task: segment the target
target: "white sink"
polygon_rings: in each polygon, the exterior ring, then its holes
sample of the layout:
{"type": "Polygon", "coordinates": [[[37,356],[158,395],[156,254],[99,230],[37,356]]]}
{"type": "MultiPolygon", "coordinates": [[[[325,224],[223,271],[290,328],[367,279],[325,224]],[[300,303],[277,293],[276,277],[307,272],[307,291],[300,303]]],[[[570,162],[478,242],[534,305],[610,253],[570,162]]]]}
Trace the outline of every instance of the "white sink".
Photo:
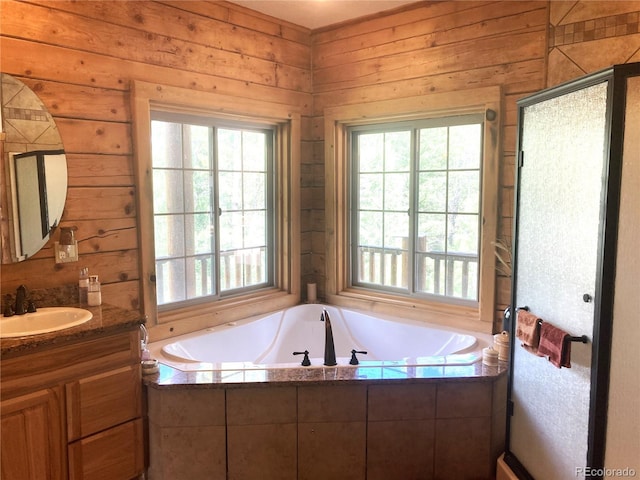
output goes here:
{"type": "Polygon", "coordinates": [[[53,332],[65,329],[82,324],[91,319],[93,315],[90,311],[84,309],[71,307],[45,307],[39,309],[35,312],[22,315],[16,315],[9,317],[0,317],[0,337],[3,338],[27,336],[53,332]]]}

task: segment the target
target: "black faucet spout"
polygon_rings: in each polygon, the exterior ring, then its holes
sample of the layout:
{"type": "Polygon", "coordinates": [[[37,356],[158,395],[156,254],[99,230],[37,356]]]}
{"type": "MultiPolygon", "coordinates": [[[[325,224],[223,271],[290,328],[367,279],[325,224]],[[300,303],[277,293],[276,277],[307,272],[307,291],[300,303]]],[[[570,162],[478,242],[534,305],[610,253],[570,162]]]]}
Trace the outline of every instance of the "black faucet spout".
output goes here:
{"type": "Polygon", "coordinates": [[[25,305],[26,301],[27,294],[27,290],[25,285],[21,285],[17,288],[16,295],[16,301],[14,310],[16,315],[23,315],[27,313],[27,310],[25,305]]]}
{"type": "Polygon", "coordinates": [[[332,327],[329,315],[326,309],[323,309],[321,316],[321,321],[324,321],[325,325],[325,340],[324,363],[325,366],[333,366],[337,365],[333,335],[332,331],[332,327]]]}

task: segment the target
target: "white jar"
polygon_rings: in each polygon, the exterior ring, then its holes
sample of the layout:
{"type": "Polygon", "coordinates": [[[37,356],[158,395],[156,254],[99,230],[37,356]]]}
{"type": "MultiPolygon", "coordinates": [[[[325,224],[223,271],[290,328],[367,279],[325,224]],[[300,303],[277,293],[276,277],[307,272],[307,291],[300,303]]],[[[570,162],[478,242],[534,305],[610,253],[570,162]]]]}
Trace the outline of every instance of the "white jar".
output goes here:
{"type": "Polygon", "coordinates": [[[498,366],[498,352],[491,347],[483,348],[483,354],[482,363],[487,366],[498,366]]]}
{"type": "Polygon", "coordinates": [[[493,348],[498,351],[498,359],[501,361],[509,361],[509,352],[510,348],[509,343],[509,334],[506,330],[502,332],[494,335],[494,344],[493,348]]]}
{"type": "Polygon", "coordinates": [[[97,275],[91,275],[89,279],[88,294],[88,306],[97,306],[101,305],[101,290],[100,283],[97,275]]]}

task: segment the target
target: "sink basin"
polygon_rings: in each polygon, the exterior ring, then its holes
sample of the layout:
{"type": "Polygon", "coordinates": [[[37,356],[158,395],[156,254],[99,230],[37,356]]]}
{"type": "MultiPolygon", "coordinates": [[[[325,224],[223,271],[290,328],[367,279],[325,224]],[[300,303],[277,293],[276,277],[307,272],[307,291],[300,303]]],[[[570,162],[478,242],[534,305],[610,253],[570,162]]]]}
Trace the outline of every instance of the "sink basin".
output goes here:
{"type": "Polygon", "coordinates": [[[22,315],[15,315],[11,317],[0,317],[0,337],[5,338],[27,336],[53,332],[65,329],[82,324],[91,319],[93,315],[90,311],[84,309],[71,307],[45,307],[39,309],[35,312],[22,315]]]}

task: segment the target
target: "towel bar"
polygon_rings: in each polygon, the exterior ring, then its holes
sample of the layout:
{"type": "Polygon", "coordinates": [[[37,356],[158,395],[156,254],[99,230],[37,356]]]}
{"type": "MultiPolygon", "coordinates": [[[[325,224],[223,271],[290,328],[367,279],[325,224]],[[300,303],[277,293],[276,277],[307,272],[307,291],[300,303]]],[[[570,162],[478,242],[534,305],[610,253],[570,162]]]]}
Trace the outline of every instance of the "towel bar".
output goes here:
{"type": "MultiPolygon", "coordinates": [[[[581,336],[568,336],[567,335],[566,340],[572,342],[577,342],[584,343],[584,344],[588,343],[588,338],[585,334],[581,336]]],[[[538,326],[542,325],[543,321],[544,320],[540,319],[537,322],[538,326]]]]}
{"type": "MultiPolygon", "coordinates": [[[[566,337],[566,340],[572,342],[588,343],[588,338],[585,334],[581,336],[570,336],[566,337]]],[[[522,306],[524,307],[519,307],[515,310],[524,310],[529,311],[529,307],[527,306],[522,306]]],[[[543,323],[543,319],[538,319],[537,323],[539,327],[543,323]]]]}
{"type": "Polygon", "coordinates": [[[571,342],[577,342],[584,343],[584,344],[588,343],[588,337],[585,335],[581,335],[583,336],[572,336],[566,337],[566,341],[567,340],[571,342]]]}

